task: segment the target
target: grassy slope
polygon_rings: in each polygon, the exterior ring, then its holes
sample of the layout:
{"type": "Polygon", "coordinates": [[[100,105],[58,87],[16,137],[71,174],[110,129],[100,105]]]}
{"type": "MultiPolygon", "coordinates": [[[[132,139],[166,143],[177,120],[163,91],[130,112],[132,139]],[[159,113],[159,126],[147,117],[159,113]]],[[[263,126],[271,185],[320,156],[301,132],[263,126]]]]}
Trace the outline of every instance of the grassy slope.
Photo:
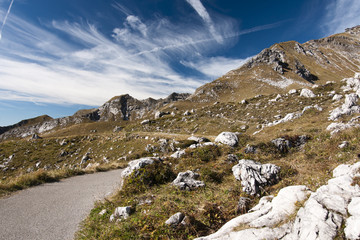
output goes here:
{"type": "MultiPolygon", "coordinates": [[[[231,167],[235,164],[227,163],[226,156],[230,153],[235,154],[240,158],[252,159],[264,163],[273,163],[281,167],[281,180],[276,185],[266,188],[262,195],[275,194],[282,188],[289,185],[303,184],[314,190],[327,181],[331,176],[331,171],[341,163],[352,163],[357,160],[357,155],[360,150],[359,139],[359,130],[354,129],[332,137],[324,129],[330,124],[327,120],[329,111],[334,107],[328,93],[333,90],[339,91],[339,84],[330,84],[313,90],[323,96],[310,99],[294,95],[282,97],[284,102],[268,103],[275,95],[261,97],[248,100],[249,104],[225,103],[203,106],[185,119],[179,115],[174,117],[168,116],[158,120],[151,125],[143,126],[139,124],[129,125],[126,129],[151,135],[154,131],[163,132],[174,132],[182,134],[190,134],[197,128],[196,134],[200,136],[207,136],[211,139],[221,131],[243,131],[240,145],[235,148],[228,148],[224,147],[187,150],[187,154],[181,159],[164,158],[164,166],[172,171],[175,175],[179,172],[189,170],[197,171],[206,185],[205,188],[192,191],[181,191],[173,187],[170,183],[173,178],[161,183],[149,186],[142,176],[133,179],[124,185],[124,189],[105,201],[97,203],[90,215],[84,222],[81,230],[78,234],[77,239],[191,239],[195,237],[205,235],[217,230],[222,224],[239,214],[236,210],[237,202],[240,196],[247,196],[241,190],[240,184],[232,175],[231,167]],[[291,112],[302,110],[305,106],[318,104],[325,109],[321,112],[310,110],[298,119],[272,127],[266,128],[256,136],[252,135],[257,125],[269,121],[273,121],[275,115],[279,114],[283,116],[291,112]],[[310,137],[309,142],[302,148],[293,148],[287,153],[280,153],[269,141],[280,136],[289,138],[304,134],[310,137]],[[109,223],[109,218],[117,206],[132,206],[135,211],[127,220],[114,223],[109,223]],[[188,225],[176,228],[168,227],[164,223],[170,216],[179,211],[189,216],[188,225]],[[245,154],[244,149],[247,144],[258,146],[259,152],[255,154],[245,154]],[[349,146],[339,150],[338,145],[345,140],[349,142],[349,146]],[[152,204],[140,204],[143,199],[152,199],[152,204]],[[108,210],[105,215],[100,216],[99,212],[104,209],[108,210]],[[249,126],[246,131],[240,129],[243,125],[249,126]],[[213,117],[222,113],[224,117],[213,117]]],[[[149,168],[144,171],[146,177],[162,175],[162,168],[149,168]]],[[[259,198],[252,198],[252,205],[256,204],[259,198]]]]}

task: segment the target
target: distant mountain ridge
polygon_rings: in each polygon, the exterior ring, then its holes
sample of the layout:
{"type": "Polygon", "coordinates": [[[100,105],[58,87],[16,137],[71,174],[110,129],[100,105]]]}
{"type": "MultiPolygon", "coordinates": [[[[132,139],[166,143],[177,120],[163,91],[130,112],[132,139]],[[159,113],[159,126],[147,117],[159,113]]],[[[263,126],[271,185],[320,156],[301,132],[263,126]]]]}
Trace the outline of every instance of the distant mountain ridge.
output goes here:
{"type": "Polygon", "coordinates": [[[143,100],[139,100],[134,98],[128,94],[114,97],[98,108],[84,110],[80,110],[71,116],[54,119],[46,115],[22,121],[13,125],[5,127],[0,127],[0,140],[19,137],[22,138],[37,134],[43,133],[59,127],[63,127],[84,122],[99,121],[110,121],[133,120],[142,118],[144,115],[169,103],[184,100],[191,95],[187,93],[174,93],[163,99],[157,99],[150,98],[143,100]]]}
{"type": "Polygon", "coordinates": [[[284,93],[293,88],[299,88],[317,83],[321,84],[327,81],[339,81],[344,78],[353,76],[355,72],[359,71],[360,61],[360,25],[355,27],[346,29],[344,33],[337,34],[317,40],[312,40],[303,44],[293,41],[278,43],[262,51],[239,68],[231,71],[218,79],[212,82],[199,87],[189,99],[193,101],[207,102],[216,101],[238,101],[261,94],[265,95],[275,93],[284,93]]]}
{"type": "Polygon", "coordinates": [[[211,103],[216,101],[225,102],[236,102],[259,95],[267,95],[277,93],[284,93],[294,88],[310,87],[315,84],[322,84],[328,81],[339,81],[344,78],[353,76],[355,72],[360,71],[360,25],[355,27],[346,29],[344,33],[337,34],[317,40],[312,40],[303,44],[293,41],[278,43],[262,51],[237,69],[233,70],[216,80],[199,87],[193,94],[183,93],[173,93],[166,98],[157,100],[150,98],[143,100],[136,99],[127,94],[114,97],[98,108],[78,111],[72,116],[54,119],[48,116],[42,116],[32,119],[22,121],[14,125],[0,128],[0,140],[12,138],[25,137],[46,132],[54,129],[85,122],[110,121],[124,121],[141,119],[170,103],[186,100],[195,103],[211,103]]]}

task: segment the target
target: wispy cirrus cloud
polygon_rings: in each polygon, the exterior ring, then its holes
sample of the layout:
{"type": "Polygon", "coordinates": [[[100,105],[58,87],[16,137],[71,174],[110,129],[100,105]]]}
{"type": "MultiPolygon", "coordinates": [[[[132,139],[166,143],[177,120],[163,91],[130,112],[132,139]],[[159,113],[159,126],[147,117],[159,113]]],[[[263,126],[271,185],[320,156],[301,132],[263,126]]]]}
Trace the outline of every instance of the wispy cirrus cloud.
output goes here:
{"type": "Polygon", "coordinates": [[[200,0],[186,0],[195,10],[203,20],[207,26],[211,34],[218,43],[223,43],[223,36],[217,32],[216,28],[215,30],[215,25],[212,20],[209,14],[206,9],[203,5],[200,0]]]}
{"type": "Polygon", "coordinates": [[[3,29],[6,23],[8,17],[10,13],[12,6],[14,2],[14,0],[11,0],[9,7],[6,13],[0,28],[0,42],[2,38],[2,35],[3,29]]]}
{"type": "Polygon", "coordinates": [[[327,12],[323,19],[321,23],[322,25],[323,31],[325,35],[329,35],[342,32],[347,28],[355,26],[360,24],[360,1],[356,0],[332,0],[326,7],[327,12]]]}
{"type": "Polygon", "coordinates": [[[2,39],[0,46],[0,99],[63,104],[69,104],[100,105],[113,96],[128,93],[140,99],[151,97],[163,97],[174,91],[181,92],[191,92],[205,82],[213,79],[242,64],[242,59],[230,59],[223,57],[206,58],[211,51],[235,44],[237,36],[274,27],[276,25],[262,26],[257,28],[239,31],[236,22],[230,18],[218,16],[216,22],[212,21],[210,16],[200,1],[188,1],[206,23],[207,28],[198,23],[191,26],[171,22],[165,18],[160,18],[145,20],[132,14],[130,10],[117,3],[113,6],[126,16],[124,22],[115,28],[111,35],[104,35],[95,25],[87,23],[83,24],[66,21],[51,21],[46,26],[32,23],[15,15],[8,19],[7,28],[8,35],[2,39]],[[184,71],[177,71],[179,66],[202,73],[202,77],[192,75],[184,71]],[[209,30],[209,26],[214,26],[215,31],[209,30]]]}

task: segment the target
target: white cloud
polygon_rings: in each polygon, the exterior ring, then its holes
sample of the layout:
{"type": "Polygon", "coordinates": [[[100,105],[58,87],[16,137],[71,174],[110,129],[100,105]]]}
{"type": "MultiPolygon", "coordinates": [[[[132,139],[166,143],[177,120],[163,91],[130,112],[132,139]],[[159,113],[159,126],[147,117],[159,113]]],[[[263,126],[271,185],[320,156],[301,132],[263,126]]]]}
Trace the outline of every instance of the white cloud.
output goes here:
{"type": "MultiPolygon", "coordinates": [[[[205,57],[209,52],[225,46],[230,46],[236,42],[236,36],[262,30],[272,26],[264,26],[240,32],[236,30],[236,23],[231,19],[224,17],[218,17],[215,25],[220,29],[217,33],[223,41],[224,45],[220,45],[214,38],[213,34],[199,25],[189,26],[180,24],[175,24],[164,18],[151,21],[141,21],[139,17],[132,15],[127,9],[123,10],[127,16],[125,22],[120,26],[114,29],[112,36],[105,36],[94,25],[55,21],[45,26],[36,25],[15,15],[8,19],[7,26],[7,34],[3,38],[0,44],[0,99],[63,104],[101,105],[113,96],[128,93],[136,98],[163,97],[174,91],[181,92],[192,92],[203,83],[221,75],[241,64],[241,60],[222,58],[209,58],[205,57]],[[207,76],[194,79],[176,71],[173,64],[180,64],[180,60],[190,68],[194,68],[207,76]],[[68,37],[59,37],[58,32],[68,37]]],[[[205,21],[211,18],[193,1],[205,21]]]]}
{"type": "Polygon", "coordinates": [[[10,13],[12,5],[13,5],[14,0],[11,0],[9,7],[6,13],[1,26],[0,31],[0,42],[2,38],[2,32],[5,25],[8,17],[10,13]]]}
{"type": "Polygon", "coordinates": [[[210,78],[217,78],[227,73],[228,71],[236,69],[242,66],[249,58],[243,59],[237,59],[222,57],[211,57],[213,58],[204,59],[194,62],[181,62],[186,66],[195,69],[210,78]]]}
{"type": "Polygon", "coordinates": [[[327,13],[322,22],[323,26],[323,30],[325,35],[329,35],[342,32],[347,28],[355,26],[360,24],[360,0],[333,0],[326,8],[327,13]]]}
{"type": "Polygon", "coordinates": [[[219,34],[215,27],[215,26],[209,14],[206,9],[203,5],[200,0],[186,0],[195,10],[207,25],[210,32],[214,38],[218,43],[223,43],[223,38],[221,34],[219,34]]]}

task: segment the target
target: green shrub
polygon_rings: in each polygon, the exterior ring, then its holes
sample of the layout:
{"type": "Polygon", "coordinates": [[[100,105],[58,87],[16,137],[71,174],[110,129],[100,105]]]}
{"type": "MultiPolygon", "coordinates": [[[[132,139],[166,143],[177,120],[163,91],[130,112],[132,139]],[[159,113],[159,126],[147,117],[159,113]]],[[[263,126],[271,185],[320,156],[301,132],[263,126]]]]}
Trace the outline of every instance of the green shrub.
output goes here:
{"type": "Polygon", "coordinates": [[[155,161],[154,163],[143,168],[141,168],[133,172],[128,178],[124,180],[124,184],[121,192],[124,194],[130,195],[138,193],[145,192],[148,188],[152,186],[166,183],[171,181],[176,177],[170,166],[159,161],[155,161]]]}
{"type": "Polygon", "coordinates": [[[212,160],[214,160],[222,154],[217,146],[206,146],[204,147],[198,148],[193,151],[192,153],[192,157],[195,158],[199,159],[204,162],[208,162],[212,160]]]}

